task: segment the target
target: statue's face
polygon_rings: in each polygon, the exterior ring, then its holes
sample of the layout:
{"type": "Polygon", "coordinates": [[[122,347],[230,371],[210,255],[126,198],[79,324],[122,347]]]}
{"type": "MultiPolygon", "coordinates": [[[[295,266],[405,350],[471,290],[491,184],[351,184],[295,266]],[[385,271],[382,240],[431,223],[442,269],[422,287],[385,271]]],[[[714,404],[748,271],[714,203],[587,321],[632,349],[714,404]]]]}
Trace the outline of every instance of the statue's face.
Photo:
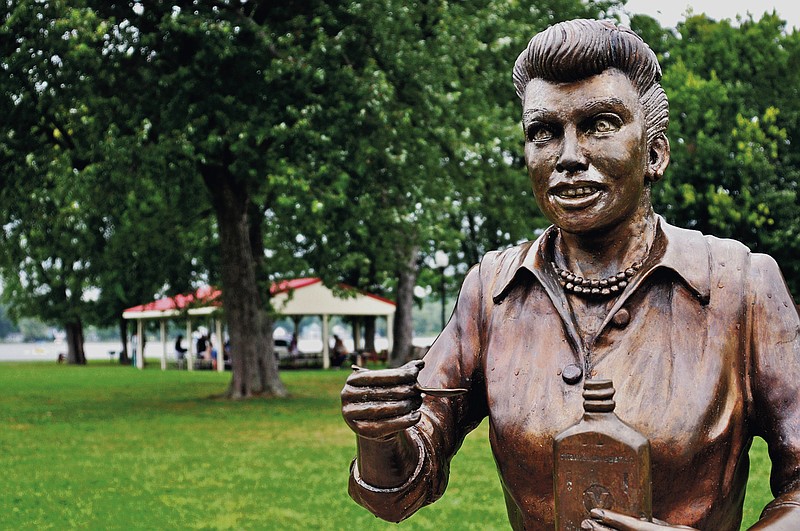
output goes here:
{"type": "Polygon", "coordinates": [[[610,229],[630,219],[643,210],[643,198],[647,165],[647,146],[644,113],[634,86],[624,74],[613,68],[578,82],[556,83],[533,78],[526,88],[523,107],[523,126],[525,133],[525,158],[535,197],[540,208],[552,223],[565,231],[579,234],[610,229]]]}

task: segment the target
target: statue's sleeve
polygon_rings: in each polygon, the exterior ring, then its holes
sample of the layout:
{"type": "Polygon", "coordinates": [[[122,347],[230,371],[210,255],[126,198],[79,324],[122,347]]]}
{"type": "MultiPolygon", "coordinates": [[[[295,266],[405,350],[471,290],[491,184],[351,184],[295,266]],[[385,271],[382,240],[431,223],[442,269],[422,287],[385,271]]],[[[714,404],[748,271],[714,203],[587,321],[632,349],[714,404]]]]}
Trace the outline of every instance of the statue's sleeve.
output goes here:
{"type": "Polygon", "coordinates": [[[800,529],[800,319],[797,308],[775,261],[767,255],[753,254],[751,265],[751,282],[748,299],[752,331],[751,342],[750,377],[753,409],[749,416],[755,427],[755,434],[763,437],[767,443],[772,464],[770,486],[775,499],[764,508],[760,521],[750,529],[800,529]]]}
{"type": "Polygon", "coordinates": [[[422,507],[435,501],[444,493],[449,475],[449,464],[468,432],[475,428],[486,415],[485,394],[481,363],[481,332],[484,309],[481,270],[487,261],[486,256],[481,265],[471,269],[462,285],[453,315],[424,358],[425,366],[419,377],[420,384],[429,387],[469,389],[466,394],[455,397],[433,397],[425,394],[421,409],[422,417],[418,424],[407,430],[406,436],[418,450],[418,462],[410,478],[401,486],[390,489],[382,489],[368,485],[359,476],[356,461],[351,467],[349,491],[354,500],[385,520],[397,522],[408,517],[422,507]]]}

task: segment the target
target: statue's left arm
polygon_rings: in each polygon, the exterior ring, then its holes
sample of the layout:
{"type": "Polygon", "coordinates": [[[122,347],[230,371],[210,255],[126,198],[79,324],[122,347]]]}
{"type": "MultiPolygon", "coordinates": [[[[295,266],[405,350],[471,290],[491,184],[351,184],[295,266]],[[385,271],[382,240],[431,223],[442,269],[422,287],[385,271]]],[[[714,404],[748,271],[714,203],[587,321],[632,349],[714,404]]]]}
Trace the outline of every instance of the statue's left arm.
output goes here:
{"type": "Polygon", "coordinates": [[[751,279],[748,296],[748,322],[751,328],[749,371],[751,391],[751,401],[748,421],[753,423],[753,433],[762,437],[767,443],[772,464],[770,486],[775,499],[766,506],[759,521],[750,530],[800,530],[800,319],[797,308],[775,261],[769,255],[753,254],[751,266],[751,279]]]}

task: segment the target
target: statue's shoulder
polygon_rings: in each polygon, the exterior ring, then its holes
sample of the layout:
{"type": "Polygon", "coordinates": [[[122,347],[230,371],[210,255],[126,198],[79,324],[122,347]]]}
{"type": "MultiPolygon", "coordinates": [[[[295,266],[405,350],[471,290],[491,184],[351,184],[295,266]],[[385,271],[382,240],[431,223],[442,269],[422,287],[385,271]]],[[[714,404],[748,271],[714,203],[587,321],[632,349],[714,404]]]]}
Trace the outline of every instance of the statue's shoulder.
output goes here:
{"type": "Polygon", "coordinates": [[[493,250],[486,253],[481,261],[482,262],[500,263],[507,262],[519,262],[523,261],[528,257],[529,253],[535,252],[536,247],[535,245],[538,240],[531,240],[506,248],[493,250]]]}
{"type": "Polygon", "coordinates": [[[514,281],[518,272],[522,267],[531,270],[535,267],[535,257],[538,247],[538,240],[534,241],[528,241],[508,248],[487,252],[481,260],[479,267],[481,282],[484,287],[484,293],[491,294],[492,300],[496,300],[514,281]]]}
{"type": "Polygon", "coordinates": [[[513,272],[521,266],[525,264],[530,264],[533,260],[533,255],[538,247],[537,242],[532,240],[521,243],[508,248],[495,250],[487,252],[480,261],[480,267],[483,274],[493,276],[503,276],[513,272]]]}
{"type": "Polygon", "coordinates": [[[736,240],[728,238],[721,238],[716,236],[705,234],[697,230],[677,227],[662,221],[662,228],[667,234],[671,244],[675,244],[682,248],[694,250],[702,247],[706,248],[710,258],[715,262],[726,259],[726,257],[744,259],[750,259],[751,251],[746,245],[736,240]]]}
{"type": "Polygon", "coordinates": [[[677,245],[686,257],[696,262],[704,253],[708,258],[708,267],[712,277],[721,280],[725,284],[725,279],[758,284],[764,281],[765,277],[776,278],[780,275],[780,268],[776,261],[768,254],[751,251],[748,246],[737,240],[704,234],[696,230],[679,228],[666,224],[662,226],[668,234],[670,245],[677,245]]]}

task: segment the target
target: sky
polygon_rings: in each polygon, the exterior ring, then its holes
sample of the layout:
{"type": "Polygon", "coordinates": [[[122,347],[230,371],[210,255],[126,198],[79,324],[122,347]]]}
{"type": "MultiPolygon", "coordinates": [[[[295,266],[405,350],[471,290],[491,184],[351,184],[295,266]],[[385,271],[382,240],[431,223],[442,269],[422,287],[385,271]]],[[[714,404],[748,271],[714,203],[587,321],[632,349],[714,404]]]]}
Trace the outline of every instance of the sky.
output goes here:
{"type": "Polygon", "coordinates": [[[781,18],[787,21],[787,29],[794,27],[800,29],[800,0],[763,0],[759,1],[749,0],[628,0],[626,10],[631,13],[638,13],[650,15],[658,20],[662,26],[673,27],[680,21],[684,19],[684,15],[690,7],[695,14],[705,13],[712,19],[719,20],[727,18],[735,22],[737,13],[744,15],[750,12],[757,21],[765,11],[770,12],[775,9],[781,18]]]}

